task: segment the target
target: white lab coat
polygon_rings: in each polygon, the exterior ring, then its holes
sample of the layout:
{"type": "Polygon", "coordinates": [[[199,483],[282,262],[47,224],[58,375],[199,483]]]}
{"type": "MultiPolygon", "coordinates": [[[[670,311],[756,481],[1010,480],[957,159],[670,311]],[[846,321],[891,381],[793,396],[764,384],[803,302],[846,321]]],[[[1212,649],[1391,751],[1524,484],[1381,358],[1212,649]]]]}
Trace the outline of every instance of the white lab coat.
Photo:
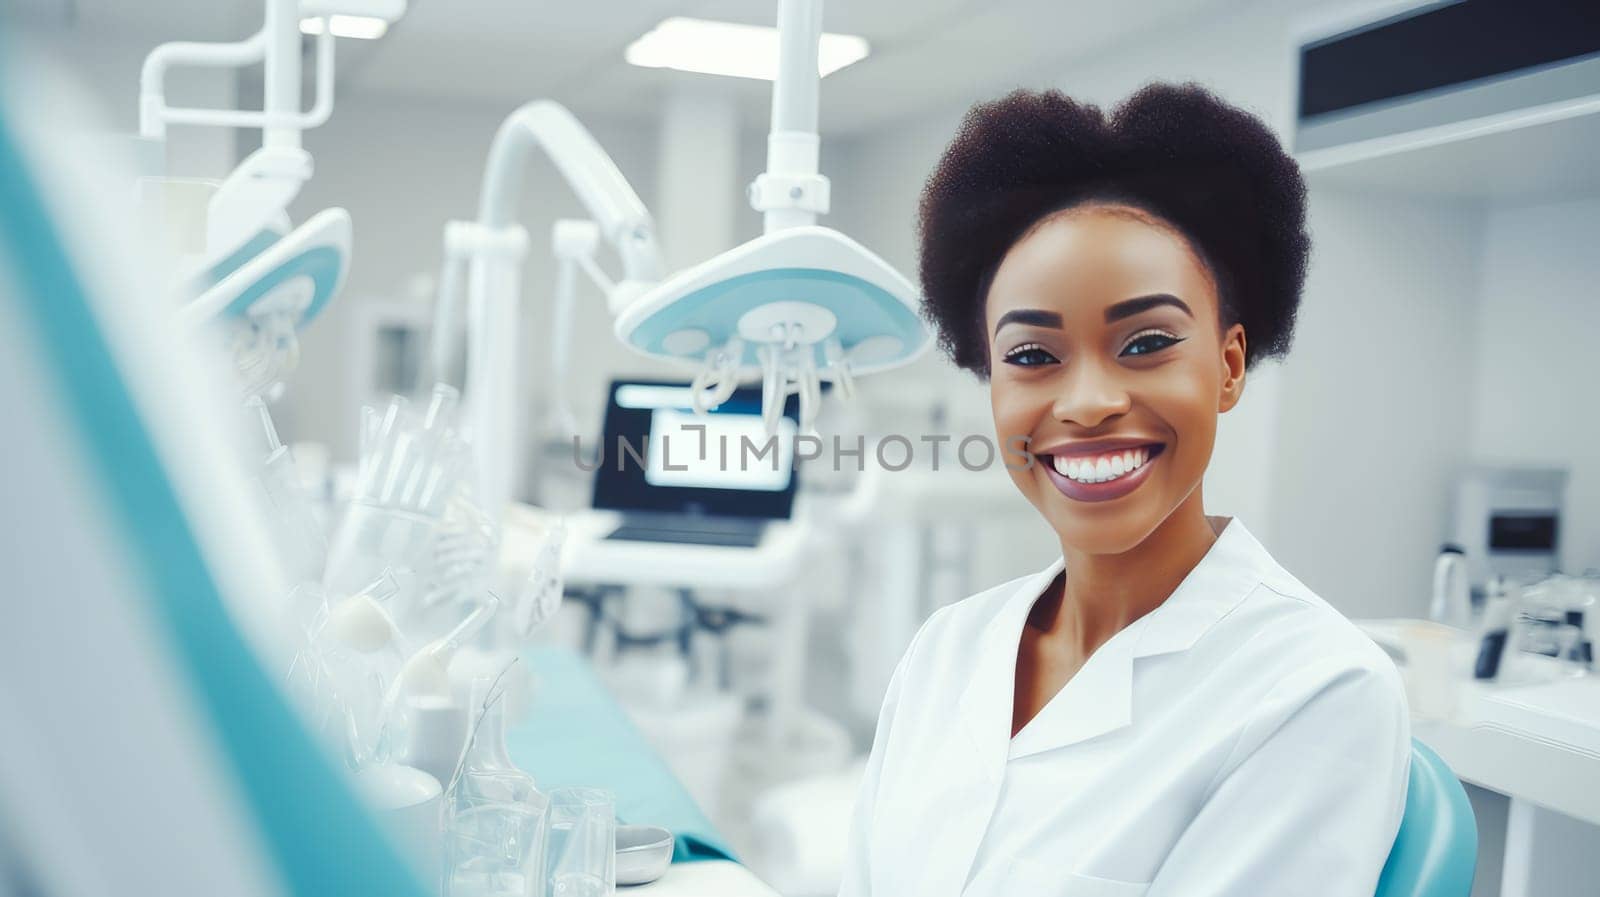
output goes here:
{"type": "Polygon", "coordinates": [[[1014,739],[1010,736],[1015,664],[1022,629],[1032,604],[1062,569],[1062,563],[939,610],[920,629],[891,679],[857,804],[840,897],[1371,897],[1402,816],[1410,756],[1409,725],[1401,681],[1390,659],[1352,624],[1280,567],[1236,518],[1167,601],[1108,640],[1014,739]]]}

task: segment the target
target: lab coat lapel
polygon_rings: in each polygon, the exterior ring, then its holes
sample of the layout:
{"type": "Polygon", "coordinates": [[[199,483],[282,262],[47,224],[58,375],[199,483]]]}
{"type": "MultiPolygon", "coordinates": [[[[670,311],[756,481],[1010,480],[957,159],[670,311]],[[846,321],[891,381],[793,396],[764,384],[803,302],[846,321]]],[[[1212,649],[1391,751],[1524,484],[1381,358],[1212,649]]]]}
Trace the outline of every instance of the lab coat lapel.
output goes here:
{"type": "Polygon", "coordinates": [[[1014,759],[1083,742],[1129,725],[1132,719],[1133,631],[1142,621],[1137,621],[1103,644],[1011,742],[1009,757],[1014,759]]]}
{"type": "Polygon", "coordinates": [[[1230,518],[1211,548],[1163,605],[1140,620],[1149,623],[1140,634],[1133,656],[1140,658],[1188,650],[1215,624],[1234,609],[1265,577],[1275,563],[1267,552],[1237,518],[1230,518]]]}
{"type": "Polygon", "coordinates": [[[950,748],[962,754],[966,762],[955,760],[950,768],[962,770],[955,785],[963,797],[963,813],[942,819],[940,844],[926,857],[924,883],[939,883],[941,887],[926,887],[920,893],[933,894],[956,893],[949,885],[966,881],[999,800],[1009,749],[1016,659],[1023,625],[1034,602],[1063,567],[1059,560],[1049,568],[1019,584],[980,631],[974,634],[972,673],[956,702],[957,727],[960,731],[950,748]]]}
{"type": "MultiPolygon", "coordinates": [[[[1233,609],[1260,582],[1270,557],[1237,519],[1231,519],[1199,563],[1160,607],[1126,627],[1101,646],[1009,745],[1010,760],[1080,743],[1126,727],[1135,721],[1134,684],[1139,659],[1188,650],[1218,621],[1233,609]]],[[[1014,675],[1016,645],[1012,645],[1010,675],[1014,675]]]]}
{"type": "Polygon", "coordinates": [[[1016,662],[1022,630],[1029,612],[1041,593],[1063,569],[1064,563],[1058,559],[1054,564],[1018,585],[1001,608],[977,636],[976,657],[973,674],[957,703],[959,722],[986,776],[999,782],[1008,755],[1013,704],[1016,662]]]}

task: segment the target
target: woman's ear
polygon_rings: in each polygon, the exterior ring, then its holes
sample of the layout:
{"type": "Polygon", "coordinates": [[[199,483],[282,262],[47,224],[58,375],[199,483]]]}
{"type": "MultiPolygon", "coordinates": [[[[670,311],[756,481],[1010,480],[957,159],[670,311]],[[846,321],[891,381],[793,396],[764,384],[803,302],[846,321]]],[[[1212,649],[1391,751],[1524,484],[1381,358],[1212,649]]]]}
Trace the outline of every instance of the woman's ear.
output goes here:
{"type": "Polygon", "coordinates": [[[1242,397],[1245,381],[1246,351],[1246,338],[1243,325],[1235,323],[1223,335],[1221,362],[1223,377],[1219,394],[1218,413],[1224,413],[1232,409],[1242,397]]]}

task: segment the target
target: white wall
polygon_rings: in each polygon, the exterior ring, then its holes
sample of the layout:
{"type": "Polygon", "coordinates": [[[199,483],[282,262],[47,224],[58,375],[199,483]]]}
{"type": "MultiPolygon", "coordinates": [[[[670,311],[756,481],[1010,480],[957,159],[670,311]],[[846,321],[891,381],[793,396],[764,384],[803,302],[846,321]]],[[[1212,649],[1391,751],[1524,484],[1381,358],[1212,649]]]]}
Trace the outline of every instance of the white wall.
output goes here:
{"type": "MultiPolygon", "coordinates": [[[[19,28],[14,37],[26,50],[50,57],[75,76],[77,85],[112,133],[132,139],[138,134],[139,116],[138,104],[140,70],[145,56],[160,42],[152,39],[127,40],[54,28],[19,28]]],[[[176,126],[169,131],[164,153],[152,157],[154,175],[164,162],[167,173],[181,177],[221,178],[234,166],[236,158],[234,136],[229,132],[176,126]]],[[[234,106],[238,81],[231,72],[214,70],[173,69],[165,82],[168,105],[209,108],[234,106]]]]}
{"type": "Polygon", "coordinates": [[[1561,555],[1562,568],[1574,572],[1600,567],[1600,380],[1600,251],[1600,196],[1542,205],[1491,208],[1488,212],[1483,261],[1484,274],[1475,353],[1480,361],[1473,391],[1472,454],[1480,462],[1562,466],[1570,468],[1561,555]]]}
{"type": "Polygon", "coordinates": [[[1449,504],[1455,477],[1467,460],[1479,266],[1483,243],[1481,212],[1461,204],[1341,193],[1318,187],[1313,179],[1310,210],[1314,245],[1312,270],[1303,299],[1295,344],[1283,366],[1271,485],[1274,528],[1270,546],[1281,563],[1345,613],[1354,617],[1425,616],[1433,557],[1448,534],[1449,504]]]}

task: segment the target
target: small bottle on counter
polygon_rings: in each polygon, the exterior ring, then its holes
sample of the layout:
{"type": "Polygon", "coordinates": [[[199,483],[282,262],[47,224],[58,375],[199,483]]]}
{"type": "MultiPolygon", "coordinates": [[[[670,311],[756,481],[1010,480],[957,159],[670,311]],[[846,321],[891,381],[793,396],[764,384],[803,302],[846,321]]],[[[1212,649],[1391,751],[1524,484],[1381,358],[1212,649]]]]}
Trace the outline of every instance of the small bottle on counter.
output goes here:
{"type": "Polygon", "coordinates": [[[1502,580],[1498,579],[1490,584],[1486,599],[1480,646],[1474,669],[1474,677],[1479,680],[1493,680],[1498,676],[1507,641],[1513,608],[1516,604],[1516,587],[1506,587],[1502,580]]]}

